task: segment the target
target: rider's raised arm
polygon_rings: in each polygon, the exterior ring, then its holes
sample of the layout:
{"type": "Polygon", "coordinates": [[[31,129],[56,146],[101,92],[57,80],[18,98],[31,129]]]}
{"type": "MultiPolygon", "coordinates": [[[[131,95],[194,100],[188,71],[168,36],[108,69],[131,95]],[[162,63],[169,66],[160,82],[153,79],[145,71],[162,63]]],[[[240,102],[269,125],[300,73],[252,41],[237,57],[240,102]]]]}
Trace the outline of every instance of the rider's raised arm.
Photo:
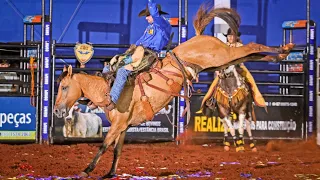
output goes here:
{"type": "Polygon", "coordinates": [[[148,0],[148,6],[150,14],[153,18],[158,17],[160,17],[159,11],[157,7],[155,2],[153,1],[155,0],[148,0]]]}
{"type": "Polygon", "coordinates": [[[160,16],[159,9],[157,7],[156,2],[155,4],[154,0],[148,0],[148,6],[150,14],[152,17],[154,21],[153,24],[160,27],[161,28],[165,28],[167,27],[167,23],[169,23],[163,18],[165,17],[160,16]]]}

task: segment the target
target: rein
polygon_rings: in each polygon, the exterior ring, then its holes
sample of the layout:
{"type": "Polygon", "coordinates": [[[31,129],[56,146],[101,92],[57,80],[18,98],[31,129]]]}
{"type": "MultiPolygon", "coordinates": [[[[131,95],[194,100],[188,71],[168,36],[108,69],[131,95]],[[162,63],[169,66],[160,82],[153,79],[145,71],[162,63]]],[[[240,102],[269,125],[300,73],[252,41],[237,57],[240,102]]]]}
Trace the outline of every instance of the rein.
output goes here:
{"type": "Polygon", "coordinates": [[[184,66],[181,61],[176,55],[175,57],[175,54],[171,52],[169,52],[171,59],[173,59],[178,65],[183,76],[183,81],[184,95],[187,96],[188,96],[188,98],[185,98],[186,106],[186,107],[183,112],[182,115],[183,116],[185,116],[185,113],[188,112],[187,121],[186,127],[189,123],[190,119],[190,112],[191,114],[190,105],[190,101],[188,94],[188,88],[187,90],[188,86],[187,79],[187,74],[185,70],[184,66]]]}

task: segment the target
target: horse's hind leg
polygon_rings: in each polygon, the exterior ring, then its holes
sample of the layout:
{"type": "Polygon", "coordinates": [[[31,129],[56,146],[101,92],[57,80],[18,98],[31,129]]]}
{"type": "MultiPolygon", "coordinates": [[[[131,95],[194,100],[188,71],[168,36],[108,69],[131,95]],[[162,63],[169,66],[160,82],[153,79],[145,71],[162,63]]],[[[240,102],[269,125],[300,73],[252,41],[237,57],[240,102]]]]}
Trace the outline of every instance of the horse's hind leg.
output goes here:
{"type": "MultiPolygon", "coordinates": [[[[285,58],[285,57],[290,51],[294,46],[293,44],[287,44],[286,46],[280,47],[271,47],[260,44],[253,43],[249,43],[249,44],[239,47],[230,49],[230,59],[237,59],[248,56],[248,55],[256,53],[271,53],[278,54],[279,57],[276,57],[276,60],[279,60],[285,58]]],[[[268,58],[274,57],[272,56],[267,56],[269,57],[267,58],[262,60],[269,60],[268,58]]]]}
{"type": "Polygon", "coordinates": [[[237,140],[236,136],[235,129],[231,121],[231,118],[228,116],[227,116],[223,118],[223,122],[226,123],[230,130],[230,133],[233,139],[235,146],[236,144],[236,138],[237,140]]]}
{"type": "Polygon", "coordinates": [[[250,115],[248,119],[246,119],[246,130],[248,134],[250,143],[249,145],[252,151],[255,152],[257,151],[256,144],[255,146],[256,143],[252,136],[251,125],[252,120],[252,116],[250,112],[249,115],[250,115]]]}
{"type": "Polygon", "coordinates": [[[116,139],[114,151],[114,157],[111,169],[110,169],[109,173],[102,177],[105,178],[111,178],[115,176],[116,175],[116,171],[117,167],[121,154],[125,138],[126,132],[126,130],[122,132],[121,133],[117,139],[116,139]]]}
{"type": "Polygon", "coordinates": [[[271,47],[260,44],[255,43],[251,42],[253,43],[250,43],[244,46],[247,46],[253,50],[257,52],[254,53],[271,52],[269,53],[286,54],[290,52],[290,51],[294,46],[295,45],[291,43],[286,45],[282,47],[271,47]]]}

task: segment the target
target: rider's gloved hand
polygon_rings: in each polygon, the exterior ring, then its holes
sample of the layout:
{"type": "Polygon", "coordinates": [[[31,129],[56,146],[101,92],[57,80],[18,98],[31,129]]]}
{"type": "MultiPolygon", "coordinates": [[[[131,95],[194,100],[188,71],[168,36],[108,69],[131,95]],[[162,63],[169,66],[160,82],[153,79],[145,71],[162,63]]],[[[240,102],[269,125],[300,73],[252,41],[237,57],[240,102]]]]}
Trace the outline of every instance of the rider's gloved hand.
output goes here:
{"type": "Polygon", "coordinates": [[[102,72],[105,73],[109,72],[110,70],[110,66],[108,64],[106,67],[105,65],[102,72]]]}

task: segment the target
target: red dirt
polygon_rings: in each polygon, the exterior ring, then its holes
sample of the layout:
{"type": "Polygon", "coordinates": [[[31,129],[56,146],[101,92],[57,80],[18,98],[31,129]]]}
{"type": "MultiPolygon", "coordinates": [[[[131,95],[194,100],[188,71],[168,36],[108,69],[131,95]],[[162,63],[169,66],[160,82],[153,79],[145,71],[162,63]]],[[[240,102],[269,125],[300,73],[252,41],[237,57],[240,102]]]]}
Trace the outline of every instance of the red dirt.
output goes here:
{"type": "MultiPolygon", "coordinates": [[[[139,144],[125,144],[118,168],[117,174],[121,174],[125,173],[140,176],[166,176],[171,174],[175,174],[179,171],[184,171],[188,174],[192,174],[200,171],[209,171],[213,173],[213,176],[207,179],[223,178],[230,179],[249,179],[240,176],[241,173],[251,174],[252,178],[271,179],[298,179],[294,174],[316,174],[320,176],[320,149],[316,144],[314,140],[295,142],[271,141],[266,145],[259,145],[257,153],[250,152],[248,145],[245,153],[236,153],[233,147],[230,152],[224,152],[222,146],[213,144],[208,144],[208,146],[196,145],[175,145],[175,143],[139,144]],[[237,162],[241,164],[228,164],[220,165],[224,162],[237,162]],[[267,162],[277,162],[277,164],[271,164],[267,165],[267,162]],[[265,165],[256,166],[261,163],[265,165]],[[137,167],[144,167],[142,170],[137,167]]],[[[65,177],[75,175],[84,170],[87,165],[92,159],[99,148],[100,144],[53,145],[40,145],[36,144],[22,145],[12,145],[0,144],[0,175],[4,177],[15,177],[21,174],[33,173],[42,177],[55,176],[65,177]]],[[[112,155],[112,148],[110,148],[104,155],[91,175],[95,177],[105,175],[111,166],[112,155]]]]}

